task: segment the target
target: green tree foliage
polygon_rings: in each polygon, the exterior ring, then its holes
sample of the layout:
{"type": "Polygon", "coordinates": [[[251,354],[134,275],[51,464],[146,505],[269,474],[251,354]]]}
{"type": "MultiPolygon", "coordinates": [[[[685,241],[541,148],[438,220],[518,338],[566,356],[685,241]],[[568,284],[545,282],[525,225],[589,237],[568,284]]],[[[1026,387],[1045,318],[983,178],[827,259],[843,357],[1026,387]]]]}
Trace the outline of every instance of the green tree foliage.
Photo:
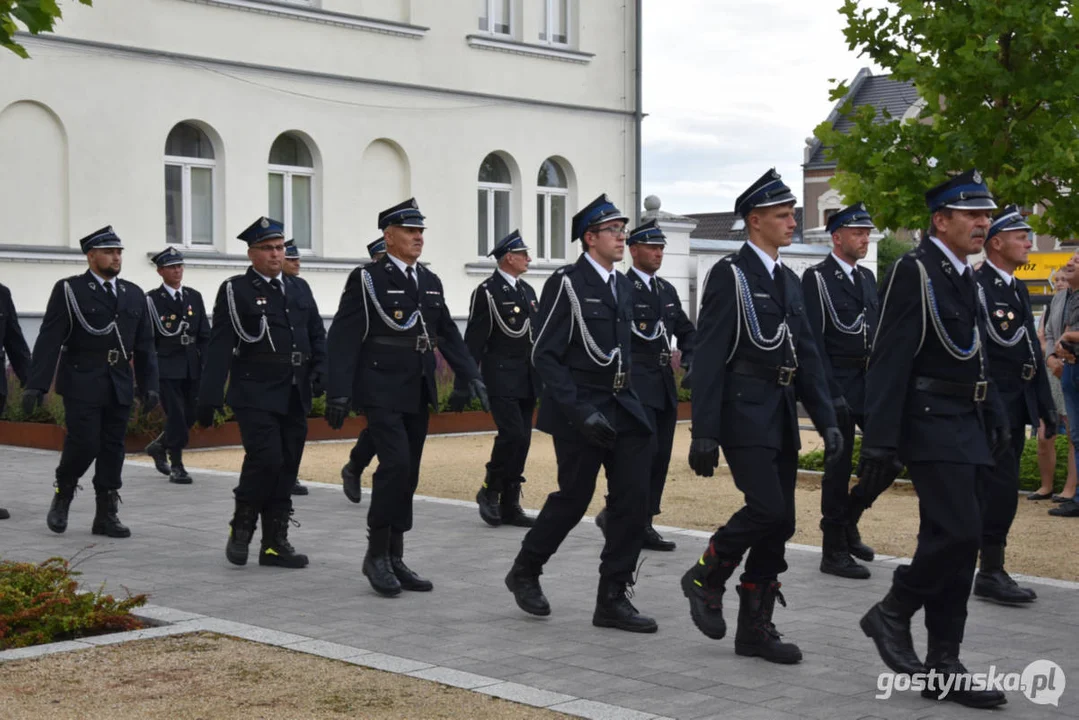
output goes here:
{"type": "Polygon", "coordinates": [[[879,285],[883,285],[884,279],[892,266],[902,255],[912,249],[912,244],[898,240],[893,233],[886,233],[878,243],[877,270],[877,280],[879,285]]]}
{"type": "MultiPolygon", "coordinates": [[[[57,0],[0,0],[0,46],[9,50],[23,58],[30,57],[25,48],[15,40],[15,35],[20,29],[20,24],[30,33],[36,35],[40,33],[53,31],[55,22],[63,17],[57,0]]],[[[92,6],[92,0],[77,0],[82,4],[92,6]]]]}
{"type": "MultiPolygon", "coordinates": [[[[1067,192],[1079,186],[1079,31],[1071,0],[897,0],[885,8],[861,8],[856,0],[846,0],[839,12],[846,17],[845,36],[851,49],[859,51],[900,81],[912,81],[924,103],[917,118],[905,121],[865,105],[854,110],[849,101],[840,111],[855,123],[848,134],[838,133],[826,122],[814,130],[838,166],[832,184],[848,199],[865,201],[880,227],[916,229],[928,225],[923,191],[957,172],[978,167],[998,199],[1028,207],[1043,204],[1047,212],[1034,220],[1037,231],[1063,238],[1079,232],[1079,194],[1067,192]]],[[[845,97],[848,89],[843,82],[831,92],[833,101],[845,97]]]]}

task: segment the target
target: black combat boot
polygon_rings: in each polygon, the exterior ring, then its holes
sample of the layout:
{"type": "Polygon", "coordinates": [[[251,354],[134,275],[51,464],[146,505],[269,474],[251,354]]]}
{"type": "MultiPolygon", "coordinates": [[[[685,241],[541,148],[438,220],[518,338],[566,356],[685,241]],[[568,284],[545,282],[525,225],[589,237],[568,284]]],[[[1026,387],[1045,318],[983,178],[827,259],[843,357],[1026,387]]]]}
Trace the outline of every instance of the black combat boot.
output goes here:
{"type": "Polygon", "coordinates": [[[171,476],[171,468],[167,460],[167,451],[163,444],[164,436],[164,432],[161,432],[151,443],[146,446],[145,451],[153,460],[157,471],[164,475],[171,476]]]}
{"type": "Polygon", "coordinates": [[[114,538],[128,538],[131,534],[130,530],[119,521],[118,514],[118,506],[121,501],[119,494],[116,490],[97,491],[96,498],[96,512],[92,525],[92,535],[104,535],[114,538]]]}
{"type": "Polygon", "coordinates": [[[596,525],[600,530],[606,540],[606,535],[608,512],[606,506],[596,515],[594,521],[596,525]]]}
{"type": "Polygon", "coordinates": [[[259,562],[259,566],[274,566],[295,569],[305,568],[308,564],[308,557],[304,554],[296,553],[288,538],[288,530],[291,519],[291,509],[285,505],[276,506],[271,510],[264,510],[262,514],[263,527],[259,562]]]}
{"type": "Polygon", "coordinates": [[[479,513],[483,521],[492,527],[496,527],[502,524],[502,518],[500,504],[500,490],[496,487],[489,471],[488,471],[480,489],[477,494],[476,499],[479,509],[479,513]]]}
{"type": "Polygon", "coordinates": [[[0,508],[0,520],[5,520],[10,518],[10,514],[8,510],[4,508],[0,508]]]}
{"type": "Polygon", "coordinates": [[[362,500],[361,479],[362,472],[357,472],[350,461],[342,467],[341,474],[344,494],[351,502],[359,504],[362,500]]]}
{"type": "Polygon", "coordinates": [[[226,548],[226,558],[235,565],[245,565],[248,558],[248,551],[258,520],[258,510],[253,506],[244,504],[237,500],[235,504],[234,516],[230,523],[230,533],[226,548]]]}
{"type": "Polygon", "coordinates": [[[500,498],[500,515],[502,524],[520,527],[532,527],[535,523],[534,519],[526,514],[520,505],[521,489],[521,481],[506,482],[500,498]]]}
{"type": "Polygon", "coordinates": [[[401,594],[402,586],[395,573],[389,557],[389,551],[391,539],[391,527],[369,529],[369,543],[362,567],[362,572],[368,579],[372,587],[378,594],[388,597],[393,597],[401,594]]]}
{"type": "Polygon", "coordinates": [[[1001,604],[1010,605],[1031,603],[1036,599],[1036,594],[1032,589],[1021,587],[1012,579],[1004,569],[1004,547],[1000,545],[986,545],[981,548],[979,570],[975,578],[973,592],[975,596],[987,599],[1001,604]]]}
{"type": "MultiPolygon", "coordinates": [[[[1007,699],[1002,691],[993,689],[975,690],[951,680],[944,680],[949,690],[944,696],[941,687],[928,687],[922,690],[922,696],[927,699],[952,701],[970,708],[984,709],[996,707],[1007,703],[1007,699]]],[[[969,672],[958,659],[960,643],[941,640],[930,634],[926,659],[927,670],[935,670],[939,675],[957,677],[966,676],[969,681],[969,672]]]]}
{"type": "Polygon", "coordinates": [[[418,592],[427,592],[433,590],[433,582],[423,578],[410,569],[403,561],[404,544],[403,533],[391,531],[389,553],[392,570],[400,585],[401,589],[418,592]]]}
{"type": "Polygon", "coordinates": [[[637,633],[655,633],[659,627],[654,619],[640,614],[629,600],[631,591],[628,583],[601,578],[599,582],[596,605],[592,621],[594,626],[614,628],[637,633]]]}
{"type": "Polygon", "coordinates": [[[296,478],[290,490],[290,494],[294,496],[305,496],[309,494],[309,489],[300,482],[298,478],[296,478]]]}
{"type": "Polygon", "coordinates": [[[795,644],[783,642],[772,620],[776,600],[785,607],[786,603],[780,590],[781,583],[774,581],[764,583],[742,583],[736,588],[740,599],[737,629],[735,639],[735,651],[738,655],[759,657],[770,662],[782,664],[799,663],[802,659],[802,653],[795,644]]]}
{"type": "Polygon", "coordinates": [[[860,620],[860,625],[864,633],[874,641],[881,658],[890,669],[898,673],[914,674],[926,672],[926,668],[915,652],[910,629],[911,617],[920,608],[919,604],[900,599],[892,589],[884,599],[873,606],[860,620]]]}
{"type": "Polygon", "coordinates": [[[54,485],[55,490],[50,508],[47,515],[47,524],[50,530],[56,533],[64,533],[67,529],[69,509],[76,491],[77,483],[62,483],[58,480],[54,485]]]}
{"type": "Polygon", "coordinates": [[[840,524],[822,520],[820,524],[823,536],[822,558],[820,564],[820,572],[852,579],[867,579],[871,576],[869,569],[855,561],[848,550],[846,527],[840,524]]]}
{"type": "Polygon", "coordinates": [[[675,542],[663,538],[655,529],[651,517],[644,529],[644,539],[642,549],[665,552],[674,551],[677,546],[675,542]]]}
{"type": "Polygon", "coordinates": [[[858,523],[865,509],[862,505],[851,500],[846,527],[846,541],[849,554],[856,558],[865,562],[872,562],[876,556],[873,548],[863,543],[858,527],[858,523]]]}
{"type": "Polygon", "coordinates": [[[539,582],[539,577],[542,571],[540,567],[534,567],[523,561],[518,556],[505,579],[506,586],[512,592],[519,607],[527,613],[538,616],[548,616],[551,612],[549,603],[543,592],[539,582]]]}
{"type": "Polygon", "coordinates": [[[738,564],[738,560],[721,559],[715,553],[710,542],[705,552],[694,565],[681,577],[681,585],[684,595],[689,599],[691,618],[699,630],[709,638],[720,639],[724,637],[726,632],[726,624],[722,614],[722,598],[725,591],[725,583],[733,573],[738,564]]]}
{"type": "Polygon", "coordinates": [[[176,484],[192,484],[192,479],[184,467],[182,459],[182,450],[169,451],[169,457],[171,465],[171,469],[169,481],[176,484]]]}

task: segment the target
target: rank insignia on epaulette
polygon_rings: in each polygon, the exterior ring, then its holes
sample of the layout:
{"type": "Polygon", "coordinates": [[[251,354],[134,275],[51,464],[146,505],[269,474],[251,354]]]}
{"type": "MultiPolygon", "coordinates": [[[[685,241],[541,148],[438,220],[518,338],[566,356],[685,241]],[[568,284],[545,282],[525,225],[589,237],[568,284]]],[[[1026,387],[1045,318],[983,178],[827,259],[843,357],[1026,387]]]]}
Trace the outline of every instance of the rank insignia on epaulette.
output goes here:
{"type": "Polygon", "coordinates": [[[402,310],[395,310],[393,314],[394,318],[394,319],[398,320],[403,319],[403,315],[404,315],[402,310]]]}

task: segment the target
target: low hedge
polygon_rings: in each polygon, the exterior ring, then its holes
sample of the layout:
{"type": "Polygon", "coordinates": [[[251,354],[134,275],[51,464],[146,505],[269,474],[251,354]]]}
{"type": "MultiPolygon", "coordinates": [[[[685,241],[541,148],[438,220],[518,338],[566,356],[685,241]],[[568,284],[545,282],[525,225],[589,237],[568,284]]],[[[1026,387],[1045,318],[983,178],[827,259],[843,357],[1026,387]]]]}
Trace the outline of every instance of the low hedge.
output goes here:
{"type": "MultiPolygon", "coordinates": [[[[1020,463],[1020,489],[1028,491],[1037,490],[1041,485],[1041,477],[1037,462],[1037,439],[1027,437],[1020,463]]],[[[1065,435],[1057,435],[1054,440],[1057,457],[1054,479],[1054,492],[1060,491],[1066,479],[1068,463],[1068,449],[1069,441],[1065,435]]],[[[822,449],[799,455],[799,467],[805,470],[824,471],[824,453],[822,449]]],[[[861,437],[856,437],[854,441],[853,468],[857,468],[860,453],[861,437]]],[[[909,475],[905,467],[900,477],[909,479],[909,475]]]]}

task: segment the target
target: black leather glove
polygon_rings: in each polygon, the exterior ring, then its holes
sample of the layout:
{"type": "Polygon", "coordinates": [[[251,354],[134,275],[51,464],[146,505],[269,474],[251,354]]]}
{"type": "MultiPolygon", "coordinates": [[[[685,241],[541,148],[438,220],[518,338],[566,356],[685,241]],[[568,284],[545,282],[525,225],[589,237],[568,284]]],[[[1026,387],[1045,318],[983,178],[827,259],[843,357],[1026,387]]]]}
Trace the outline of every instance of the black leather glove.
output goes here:
{"type": "Polygon", "coordinates": [[[844,440],[841,431],[835,427],[827,427],[823,433],[823,437],[825,448],[825,464],[829,465],[833,463],[842,455],[844,448],[844,440]]]}
{"type": "Polygon", "coordinates": [[[157,408],[160,403],[160,397],[157,391],[150,390],[146,392],[144,397],[142,399],[143,410],[148,413],[157,408]]]}
{"type": "Polygon", "coordinates": [[[350,398],[346,397],[338,397],[336,398],[328,399],[326,403],[325,416],[327,423],[332,429],[337,430],[343,426],[345,420],[348,416],[350,408],[350,398]]]}
{"type": "Polygon", "coordinates": [[[205,428],[212,428],[214,425],[214,417],[215,413],[219,408],[213,405],[202,404],[197,406],[196,411],[196,419],[199,425],[205,428]]]}
{"type": "Polygon", "coordinates": [[[856,472],[865,488],[870,503],[890,486],[902,470],[902,464],[898,459],[896,452],[889,448],[875,448],[862,446],[859,463],[856,472]]]}
{"type": "Polygon", "coordinates": [[[22,400],[22,408],[23,414],[27,417],[33,414],[37,407],[41,405],[43,400],[43,391],[30,388],[26,388],[23,393],[22,400]]]}
{"type": "Polygon", "coordinates": [[[999,460],[1010,447],[1012,436],[1009,428],[1001,426],[989,429],[989,441],[991,454],[995,460],[999,460]]]}
{"type": "Polygon", "coordinates": [[[465,409],[470,399],[470,393],[469,389],[462,387],[455,387],[448,399],[448,409],[452,412],[460,413],[465,409]]]}
{"type": "Polygon", "coordinates": [[[681,386],[683,389],[692,390],[692,365],[686,367],[686,369],[681,381],[681,386]]]}
{"type": "Polygon", "coordinates": [[[484,383],[481,379],[477,378],[469,381],[469,386],[470,396],[479,400],[482,408],[485,412],[490,412],[490,405],[486,387],[484,383]]]}
{"type": "Polygon", "coordinates": [[[837,419],[837,423],[838,427],[843,428],[848,427],[851,421],[851,408],[849,404],[843,396],[833,398],[833,405],[837,419]]]}
{"type": "Polygon", "coordinates": [[[694,438],[691,442],[689,453],[689,465],[697,475],[705,477],[712,477],[719,462],[719,446],[716,440],[709,438],[694,438]]]}
{"type": "Polygon", "coordinates": [[[587,417],[582,425],[581,430],[586,440],[591,444],[608,449],[613,449],[617,436],[616,431],[602,412],[596,411],[587,417]]]}
{"type": "Polygon", "coordinates": [[[311,385],[312,397],[321,397],[325,392],[322,375],[321,373],[313,373],[310,379],[311,385]]]}

